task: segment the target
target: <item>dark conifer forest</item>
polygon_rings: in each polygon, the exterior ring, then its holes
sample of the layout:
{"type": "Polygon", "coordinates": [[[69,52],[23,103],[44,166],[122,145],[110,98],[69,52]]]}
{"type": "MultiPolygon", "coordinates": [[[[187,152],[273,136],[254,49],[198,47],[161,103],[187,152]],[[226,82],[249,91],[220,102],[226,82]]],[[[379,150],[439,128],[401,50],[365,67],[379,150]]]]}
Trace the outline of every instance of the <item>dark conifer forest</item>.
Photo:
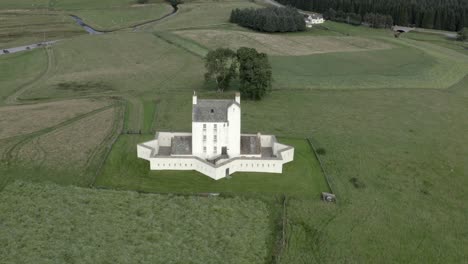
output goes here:
{"type": "Polygon", "coordinates": [[[231,11],[230,22],[259,31],[266,32],[288,32],[303,31],[306,29],[304,17],[295,8],[287,7],[266,7],[268,8],[253,9],[255,8],[235,9],[231,11]]]}
{"type": "Polygon", "coordinates": [[[468,0],[278,0],[281,4],[293,6],[300,9],[322,13],[327,19],[336,20],[353,24],[357,24],[363,21],[367,14],[379,14],[384,16],[391,15],[394,24],[402,26],[414,26],[418,27],[456,31],[468,26],[468,0]],[[345,17],[340,16],[336,17],[327,17],[336,13],[341,14],[345,14],[345,17]]]}

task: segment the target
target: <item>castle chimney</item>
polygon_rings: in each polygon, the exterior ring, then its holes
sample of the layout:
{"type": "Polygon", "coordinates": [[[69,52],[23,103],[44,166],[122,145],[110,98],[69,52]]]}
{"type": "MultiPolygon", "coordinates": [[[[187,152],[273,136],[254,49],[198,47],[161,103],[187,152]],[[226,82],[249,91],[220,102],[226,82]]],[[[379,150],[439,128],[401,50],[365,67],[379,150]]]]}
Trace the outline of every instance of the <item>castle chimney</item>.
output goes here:
{"type": "Polygon", "coordinates": [[[194,90],[193,99],[193,105],[196,105],[197,103],[197,96],[195,91],[194,90]]]}
{"type": "Polygon", "coordinates": [[[238,91],[235,95],[235,100],[239,105],[240,103],[240,101],[241,97],[239,92],[238,91]]]}

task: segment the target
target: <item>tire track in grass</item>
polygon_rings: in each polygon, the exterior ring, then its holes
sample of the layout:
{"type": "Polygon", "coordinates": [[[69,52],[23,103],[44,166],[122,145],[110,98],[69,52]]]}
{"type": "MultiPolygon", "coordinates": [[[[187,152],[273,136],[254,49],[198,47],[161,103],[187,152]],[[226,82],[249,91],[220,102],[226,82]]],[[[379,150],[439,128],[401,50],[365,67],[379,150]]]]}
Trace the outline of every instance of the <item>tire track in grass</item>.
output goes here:
{"type": "Polygon", "coordinates": [[[139,98],[131,96],[130,96],[126,98],[129,104],[128,111],[128,121],[125,127],[127,131],[135,132],[141,130],[142,128],[142,123],[143,123],[142,119],[144,115],[144,109],[143,104],[139,98]]]}
{"type": "Polygon", "coordinates": [[[93,177],[90,184],[90,187],[94,187],[97,176],[101,173],[103,167],[115,143],[118,139],[123,130],[124,126],[124,117],[126,110],[125,104],[122,102],[114,108],[115,112],[113,126],[111,130],[107,136],[89,157],[86,166],[86,172],[93,174],[93,177]],[[100,154],[102,154],[102,158],[98,158],[100,154]],[[96,164],[92,163],[98,161],[96,164]],[[95,170],[92,169],[95,168],[95,170]]]}
{"type": "Polygon", "coordinates": [[[47,65],[45,70],[35,78],[25,84],[20,86],[14,93],[7,97],[4,101],[6,105],[9,105],[18,104],[19,100],[19,97],[26,91],[34,87],[52,72],[55,67],[55,56],[53,50],[50,46],[46,46],[45,49],[47,57],[47,65]]]}
{"type": "MultiPolygon", "coordinates": [[[[6,162],[8,165],[12,165],[14,161],[18,159],[18,152],[20,151],[21,147],[38,137],[56,130],[76,122],[80,120],[111,108],[115,107],[115,103],[107,106],[92,111],[70,119],[63,122],[54,126],[43,129],[29,134],[18,137],[19,141],[10,147],[4,152],[2,156],[2,160],[6,162]]],[[[9,138],[10,141],[15,138],[9,138]]]]}
{"type": "Polygon", "coordinates": [[[33,79],[19,86],[12,94],[5,98],[4,103],[7,105],[17,104],[18,100],[17,101],[18,96],[28,89],[36,83],[43,79],[46,74],[48,73],[50,66],[50,57],[47,50],[46,48],[47,64],[43,71],[33,79]]]}

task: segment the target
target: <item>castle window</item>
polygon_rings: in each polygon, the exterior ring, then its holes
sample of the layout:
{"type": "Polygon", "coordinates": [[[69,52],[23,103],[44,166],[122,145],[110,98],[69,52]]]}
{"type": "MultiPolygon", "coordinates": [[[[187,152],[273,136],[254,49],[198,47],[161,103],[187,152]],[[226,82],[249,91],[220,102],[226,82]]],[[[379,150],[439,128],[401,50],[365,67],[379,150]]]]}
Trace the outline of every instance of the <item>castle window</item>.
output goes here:
{"type": "Polygon", "coordinates": [[[214,113],[214,109],[211,109],[210,112],[213,113],[214,113]]]}
{"type": "Polygon", "coordinates": [[[207,154],[206,153],[206,146],[204,146],[203,149],[203,153],[207,154]]]}
{"type": "Polygon", "coordinates": [[[206,135],[203,135],[203,140],[205,143],[207,136],[206,135]]]}
{"type": "Polygon", "coordinates": [[[214,141],[216,144],[217,140],[217,135],[214,135],[214,141]]]}
{"type": "Polygon", "coordinates": [[[216,154],[217,153],[217,149],[216,145],[213,149],[213,153],[216,154]]]}

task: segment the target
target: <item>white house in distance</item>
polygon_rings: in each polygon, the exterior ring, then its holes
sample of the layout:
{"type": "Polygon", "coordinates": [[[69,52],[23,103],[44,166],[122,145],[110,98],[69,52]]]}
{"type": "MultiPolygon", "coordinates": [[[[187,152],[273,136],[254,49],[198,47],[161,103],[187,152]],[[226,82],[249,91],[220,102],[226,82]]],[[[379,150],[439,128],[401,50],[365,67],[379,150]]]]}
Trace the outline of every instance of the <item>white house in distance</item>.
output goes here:
{"type": "Polygon", "coordinates": [[[325,22],[325,21],[322,15],[320,14],[312,13],[314,14],[306,14],[304,15],[306,24],[306,27],[311,28],[312,28],[313,25],[317,24],[321,24],[325,22]]]}
{"type": "Polygon", "coordinates": [[[198,99],[196,94],[193,95],[192,104],[192,133],[166,132],[158,132],[155,139],[137,145],[138,157],[150,161],[150,170],[195,170],[216,180],[221,179],[235,172],[259,172],[282,173],[283,164],[292,161],[294,157],[294,148],[277,142],[276,137],[272,135],[250,134],[241,134],[241,117],[240,94],[237,93],[234,100],[204,100],[198,99]]]}

